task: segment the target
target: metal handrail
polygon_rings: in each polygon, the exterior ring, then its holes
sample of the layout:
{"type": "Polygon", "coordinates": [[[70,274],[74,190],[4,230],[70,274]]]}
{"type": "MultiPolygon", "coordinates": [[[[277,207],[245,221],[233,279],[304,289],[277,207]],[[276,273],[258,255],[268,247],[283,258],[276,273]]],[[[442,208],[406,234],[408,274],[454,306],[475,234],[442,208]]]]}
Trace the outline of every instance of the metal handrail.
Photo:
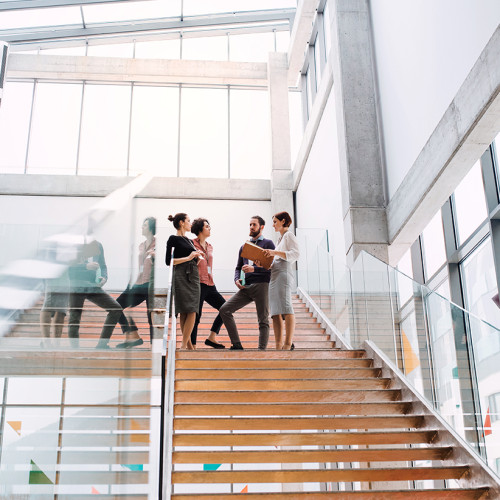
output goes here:
{"type": "Polygon", "coordinates": [[[175,305],[173,299],[174,294],[172,285],[175,268],[173,264],[174,254],[175,248],[172,248],[171,259],[171,272],[169,278],[164,328],[162,355],[162,415],[161,422],[162,420],[160,459],[160,465],[159,498],[163,500],[170,500],[172,493],[172,476],[173,464],[172,460],[173,446],[173,423],[174,401],[175,367],[176,333],[176,326],[175,305]]]}

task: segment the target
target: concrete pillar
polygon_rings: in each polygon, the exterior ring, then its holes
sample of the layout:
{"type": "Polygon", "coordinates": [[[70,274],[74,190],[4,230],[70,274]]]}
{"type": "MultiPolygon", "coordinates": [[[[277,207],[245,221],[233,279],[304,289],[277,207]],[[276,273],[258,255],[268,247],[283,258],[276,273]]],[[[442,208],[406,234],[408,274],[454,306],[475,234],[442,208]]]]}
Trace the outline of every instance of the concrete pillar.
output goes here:
{"type": "Polygon", "coordinates": [[[387,262],[388,258],[388,237],[385,204],[385,197],[383,169],[377,112],[377,98],[369,5],[369,0],[337,0],[331,3],[333,17],[332,28],[332,40],[334,49],[331,53],[333,68],[333,86],[335,98],[338,128],[339,155],[341,178],[341,189],[347,261],[350,265],[363,249],[387,262]]]}
{"type": "Polygon", "coordinates": [[[286,54],[274,52],[269,54],[268,65],[268,79],[270,100],[271,136],[271,149],[272,153],[271,172],[271,201],[273,213],[281,211],[287,211],[293,216],[293,184],[291,164],[288,88],[288,63],[286,54]]]}

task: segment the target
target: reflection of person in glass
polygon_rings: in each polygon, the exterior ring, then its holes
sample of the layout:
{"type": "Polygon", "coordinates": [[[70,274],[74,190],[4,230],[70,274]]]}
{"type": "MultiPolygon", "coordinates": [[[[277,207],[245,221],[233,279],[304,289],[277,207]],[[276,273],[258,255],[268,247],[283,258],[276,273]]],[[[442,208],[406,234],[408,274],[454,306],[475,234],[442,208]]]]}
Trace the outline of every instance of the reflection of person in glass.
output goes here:
{"type": "MultiPolygon", "coordinates": [[[[155,251],[156,219],[153,217],[149,217],[144,220],[142,227],[142,235],[147,239],[139,245],[139,274],[135,283],[132,287],[128,286],[126,290],[117,298],[117,301],[123,309],[135,307],[145,301],[147,306],[147,315],[150,332],[150,342],[152,342],[154,330],[152,322],[151,303],[154,299],[154,288],[152,286],[155,251]],[[150,298],[150,289],[152,293],[150,298]]],[[[119,320],[122,330],[126,335],[126,341],[117,345],[117,348],[127,348],[137,346],[143,344],[143,340],[138,333],[138,329],[133,319],[129,316],[128,320],[122,312],[119,320]]]]}
{"type": "Polygon", "coordinates": [[[117,322],[122,312],[122,307],[101,287],[106,283],[108,275],[102,244],[95,240],[85,246],[78,261],[69,268],[70,285],[71,289],[69,300],[70,309],[69,322],[69,337],[73,346],[78,347],[79,330],[83,306],[86,299],[108,312],[101,333],[97,348],[109,348],[108,343],[117,322]]]}
{"type": "MultiPolygon", "coordinates": [[[[194,220],[190,231],[197,236],[193,242],[197,250],[202,251],[203,259],[198,259],[198,266],[200,278],[200,296],[199,311],[197,315],[195,325],[191,334],[191,341],[194,347],[197,342],[197,335],[198,327],[202,314],[203,303],[206,302],[218,311],[226,301],[218,291],[213,281],[212,268],[213,270],[213,247],[206,239],[211,235],[211,228],[207,219],[199,218],[194,220]]],[[[218,334],[223,323],[220,315],[217,315],[212,325],[209,335],[204,344],[217,349],[222,349],[226,346],[216,342],[216,335],[218,334]]]]}
{"type": "Polygon", "coordinates": [[[199,306],[200,292],[200,283],[197,262],[203,253],[195,249],[193,241],[184,235],[192,229],[190,219],[186,213],[177,213],[175,217],[170,215],[168,219],[172,222],[177,231],[176,235],[171,235],[167,242],[165,262],[167,266],[173,265],[173,281],[172,285],[175,301],[175,312],[180,314],[180,325],[182,333],[182,340],[181,349],[194,349],[190,338],[195,322],[199,306]],[[174,254],[172,259],[172,249],[174,249],[174,254]]]}
{"type": "Polygon", "coordinates": [[[69,281],[68,272],[66,270],[60,277],[45,281],[45,296],[43,305],[40,314],[40,321],[42,334],[44,338],[41,345],[43,347],[51,347],[51,343],[50,339],[51,335],[51,323],[54,328],[54,339],[60,339],[61,337],[69,301],[69,281]]]}
{"type": "Polygon", "coordinates": [[[276,344],[276,349],[291,350],[295,349],[292,341],[295,329],[295,319],[291,295],[294,282],[294,276],[292,266],[293,263],[298,260],[300,254],[297,240],[294,234],[288,230],[292,222],[290,215],[286,212],[281,212],[273,215],[273,226],[276,232],[280,233],[276,249],[272,250],[266,250],[265,254],[275,257],[271,269],[271,278],[269,286],[270,313],[272,318],[276,344]],[[282,339],[283,335],[283,321],[283,317],[285,321],[286,338],[284,344],[282,339]]]}

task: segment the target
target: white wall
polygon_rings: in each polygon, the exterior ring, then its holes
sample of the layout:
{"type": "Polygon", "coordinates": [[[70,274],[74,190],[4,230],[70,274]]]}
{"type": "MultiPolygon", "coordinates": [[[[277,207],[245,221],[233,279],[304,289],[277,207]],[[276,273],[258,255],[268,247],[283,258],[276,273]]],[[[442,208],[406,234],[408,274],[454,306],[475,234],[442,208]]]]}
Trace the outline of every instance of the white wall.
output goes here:
{"type": "Polygon", "coordinates": [[[334,254],[335,260],[341,264],[345,263],[345,244],[343,224],[338,149],[334,93],[331,92],[326,104],[296,195],[297,224],[299,228],[328,229],[330,252],[334,254]]]}
{"type": "Polygon", "coordinates": [[[394,194],[481,53],[500,21],[500,0],[371,0],[371,8],[381,107],[385,151],[388,194],[390,199],[394,194]]]}
{"type": "MultiPolygon", "coordinates": [[[[261,215],[268,222],[265,232],[266,237],[275,239],[271,219],[271,203],[264,201],[248,201],[143,199],[139,198],[130,206],[108,219],[96,232],[97,239],[102,242],[108,267],[109,278],[106,288],[110,290],[123,290],[131,275],[134,280],[137,274],[137,245],[142,241],[141,226],[145,217],[153,216],[157,217],[157,235],[156,286],[165,287],[168,273],[164,263],[166,239],[175,232],[172,224],[167,218],[170,213],[185,212],[193,219],[201,216],[209,219],[212,227],[212,236],[210,240],[214,247],[214,274],[217,287],[222,291],[234,291],[233,274],[239,248],[248,237],[249,218],[254,215],[261,215]]],[[[42,237],[65,229],[76,221],[100,199],[80,197],[0,196],[0,268],[13,259],[34,256],[42,237]]]]}

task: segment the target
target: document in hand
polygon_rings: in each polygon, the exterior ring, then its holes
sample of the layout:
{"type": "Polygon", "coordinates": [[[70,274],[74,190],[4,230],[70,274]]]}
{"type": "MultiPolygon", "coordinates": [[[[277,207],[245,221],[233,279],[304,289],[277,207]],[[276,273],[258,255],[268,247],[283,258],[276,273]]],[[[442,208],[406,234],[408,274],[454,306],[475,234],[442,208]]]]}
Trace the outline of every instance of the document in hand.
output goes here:
{"type": "Polygon", "coordinates": [[[267,257],[265,254],[265,250],[257,245],[250,242],[245,242],[241,254],[242,257],[252,261],[260,261],[261,265],[266,269],[270,269],[274,257],[272,256],[267,257]]]}

